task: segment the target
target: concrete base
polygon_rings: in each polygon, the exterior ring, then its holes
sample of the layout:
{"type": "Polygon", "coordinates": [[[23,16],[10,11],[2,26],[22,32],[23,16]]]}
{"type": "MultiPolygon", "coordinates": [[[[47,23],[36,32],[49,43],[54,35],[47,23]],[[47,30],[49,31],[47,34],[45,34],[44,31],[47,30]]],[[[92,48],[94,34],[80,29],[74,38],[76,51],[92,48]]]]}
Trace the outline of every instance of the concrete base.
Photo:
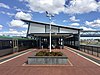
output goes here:
{"type": "Polygon", "coordinates": [[[28,64],[67,64],[68,57],[64,56],[30,56],[32,57],[28,57],[28,64]]]}

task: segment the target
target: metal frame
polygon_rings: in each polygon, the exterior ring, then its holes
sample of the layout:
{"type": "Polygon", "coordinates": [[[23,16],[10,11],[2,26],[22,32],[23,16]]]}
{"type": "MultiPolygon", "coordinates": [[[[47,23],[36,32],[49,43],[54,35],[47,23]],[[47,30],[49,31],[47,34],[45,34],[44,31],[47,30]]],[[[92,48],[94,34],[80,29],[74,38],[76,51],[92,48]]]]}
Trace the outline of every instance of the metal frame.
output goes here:
{"type": "Polygon", "coordinates": [[[83,37],[100,37],[100,31],[82,31],[80,36],[83,37]]]}
{"type": "Polygon", "coordinates": [[[99,49],[100,51],[100,46],[87,45],[80,45],[80,51],[82,51],[95,56],[100,57],[100,52],[99,49]]]}

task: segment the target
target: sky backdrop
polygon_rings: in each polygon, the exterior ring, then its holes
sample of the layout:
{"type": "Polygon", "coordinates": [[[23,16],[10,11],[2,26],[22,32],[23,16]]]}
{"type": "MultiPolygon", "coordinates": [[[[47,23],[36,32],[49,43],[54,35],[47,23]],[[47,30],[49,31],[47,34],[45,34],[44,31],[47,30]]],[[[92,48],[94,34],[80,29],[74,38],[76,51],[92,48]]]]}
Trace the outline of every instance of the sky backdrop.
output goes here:
{"type": "Polygon", "coordinates": [[[52,19],[52,24],[62,25],[71,27],[80,28],[84,30],[100,30],[100,0],[0,0],[0,35],[12,35],[21,36],[19,35],[25,36],[27,31],[28,25],[21,21],[20,19],[23,19],[37,21],[49,23],[49,19],[46,15],[45,11],[47,11],[52,14],[54,14],[54,17],[52,19]]]}

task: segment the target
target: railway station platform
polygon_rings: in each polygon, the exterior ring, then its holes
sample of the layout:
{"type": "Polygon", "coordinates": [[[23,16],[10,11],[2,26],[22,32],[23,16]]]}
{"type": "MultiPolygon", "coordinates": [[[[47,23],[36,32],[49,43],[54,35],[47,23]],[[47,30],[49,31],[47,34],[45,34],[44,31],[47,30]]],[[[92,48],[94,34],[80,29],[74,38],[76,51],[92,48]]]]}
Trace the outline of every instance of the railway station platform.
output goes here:
{"type": "MultiPolygon", "coordinates": [[[[28,65],[24,63],[27,61],[27,57],[31,55],[35,52],[39,50],[36,49],[31,49],[23,53],[18,54],[18,55],[4,61],[0,62],[0,75],[100,75],[100,64],[92,61],[92,60],[89,59],[82,55],[78,52],[77,51],[77,50],[67,47],[63,48],[65,49],[53,49],[53,51],[60,51],[64,53],[69,59],[68,62],[70,63],[66,65],[28,65]]],[[[4,60],[2,59],[0,59],[0,60],[4,60]]],[[[100,61],[99,58],[98,61],[100,61]]]]}

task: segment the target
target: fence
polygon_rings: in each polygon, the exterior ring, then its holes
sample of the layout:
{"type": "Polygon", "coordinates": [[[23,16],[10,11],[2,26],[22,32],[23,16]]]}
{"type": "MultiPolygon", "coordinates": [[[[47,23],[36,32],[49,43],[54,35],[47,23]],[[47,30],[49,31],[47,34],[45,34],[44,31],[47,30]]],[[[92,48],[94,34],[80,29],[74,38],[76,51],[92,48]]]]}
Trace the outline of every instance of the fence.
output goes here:
{"type": "Polygon", "coordinates": [[[95,56],[100,57],[100,46],[92,45],[80,45],[80,50],[87,53],[95,56]]]}

